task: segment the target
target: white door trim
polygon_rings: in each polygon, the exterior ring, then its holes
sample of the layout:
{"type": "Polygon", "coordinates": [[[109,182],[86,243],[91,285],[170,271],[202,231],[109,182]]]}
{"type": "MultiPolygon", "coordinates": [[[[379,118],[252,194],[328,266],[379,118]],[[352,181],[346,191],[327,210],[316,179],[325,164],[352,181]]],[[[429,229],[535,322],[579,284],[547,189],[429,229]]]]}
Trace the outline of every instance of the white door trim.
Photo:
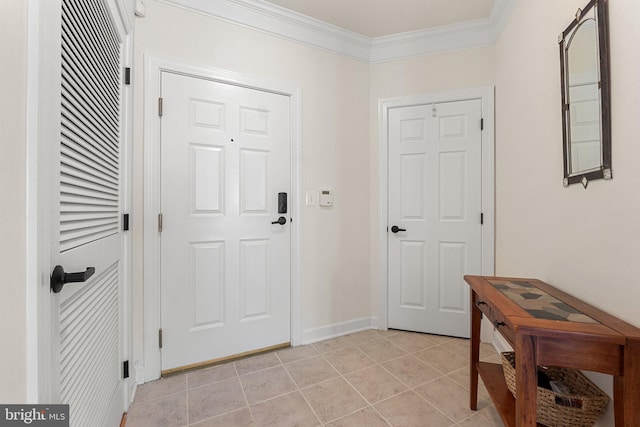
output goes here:
{"type": "Polygon", "coordinates": [[[377,231],[378,253],[378,328],[384,330],[388,328],[388,181],[389,109],[420,105],[476,99],[480,99],[482,103],[482,116],[484,120],[484,130],[482,136],[482,210],[484,216],[484,225],[482,229],[482,275],[494,275],[494,250],[495,228],[494,217],[495,213],[494,200],[494,160],[495,138],[494,109],[494,86],[479,88],[441,92],[395,98],[384,99],[378,100],[378,216],[377,231]]]}
{"type": "Polygon", "coordinates": [[[161,326],[160,253],[160,236],[157,229],[157,216],[160,211],[160,122],[158,118],[158,100],[160,96],[161,84],[160,78],[161,72],[166,71],[284,95],[291,98],[291,160],[292,164],[291,189],[294,203],[290,203],[292,221],[291,274],[291,341],[294,346],[302,343],[302,334],[300,318],[299,277],[299,259],[298,255],[300,222],[299,171],[299,163],[301,89],[297,86],[269,81],[222,69],[186,64],[145,54],[144,116],[144,285],[144,366],[136,370],[137,382],[146,382],[159,378],[161,374],[161,354],[158,345],[158,331],[161,326]]]}

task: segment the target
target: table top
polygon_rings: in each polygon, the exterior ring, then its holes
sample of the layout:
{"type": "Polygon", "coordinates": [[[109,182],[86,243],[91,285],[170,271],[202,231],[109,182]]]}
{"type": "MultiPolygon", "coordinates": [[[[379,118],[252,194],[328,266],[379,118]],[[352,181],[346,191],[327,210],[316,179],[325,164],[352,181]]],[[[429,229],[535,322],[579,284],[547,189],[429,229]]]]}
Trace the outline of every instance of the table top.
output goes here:
{"type": "Polygon", "coordinates": [[[516,280],[486,279],[490,284],[507,296],[533,317],[541,319],[567,321],[589,323],[600,323],[575,308],[542,290],[535,286],[535,283],[527,280],[516,280]]]}
{"type": "Polygon", "coordinates": [[[463,278],[474,290],[497,305],[512,328],[521,332],[546,330],[550,334],[554,335],[561,331],[581,335],[585,338],[589,335],[620,342],[640,342],[640,329],[563,291],[537,279],[467,275],[463,278]]]}

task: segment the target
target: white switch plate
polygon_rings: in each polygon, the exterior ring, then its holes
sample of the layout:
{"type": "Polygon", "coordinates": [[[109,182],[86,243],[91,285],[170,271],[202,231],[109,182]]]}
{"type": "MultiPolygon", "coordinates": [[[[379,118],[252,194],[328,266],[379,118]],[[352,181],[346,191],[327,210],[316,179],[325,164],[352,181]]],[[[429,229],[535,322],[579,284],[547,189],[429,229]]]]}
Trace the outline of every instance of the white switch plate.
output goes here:
{"type": "Polygon", "coordinates": [[[311,207],[312,207],[317,205],[318,195],[318,191],[312,191],[307,191],[306,194],[306,206],[311,207]]]}

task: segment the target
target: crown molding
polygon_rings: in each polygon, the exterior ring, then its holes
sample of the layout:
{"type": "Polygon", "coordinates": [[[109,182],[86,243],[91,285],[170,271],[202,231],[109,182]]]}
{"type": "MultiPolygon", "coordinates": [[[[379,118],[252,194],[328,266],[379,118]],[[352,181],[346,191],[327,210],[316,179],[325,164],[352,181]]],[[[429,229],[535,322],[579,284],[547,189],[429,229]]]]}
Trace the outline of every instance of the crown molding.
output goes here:
{"type": "Polygon", "coordinates": [[[465,49],[485,47],[493,45],[497,39],[493,27],[485,20],[467,22],[462,24],[456,24],[381,37],[373,38],[370,56],[370,62],[375,63],[420,56],[444,53],[465,49]]]}
{"type": "Polygon", "coordinates": [[[485,19],[470,21],[381,37],[373,38],[369,61],[373,63],[382,62],[421,56],[446,53],[460,50],[493,46],[498,39],[516,5],[519,0],[496,0],[489,17],[485,19]]]}
{"type": "Polygon", "coordinates": [[[516,5],[519,0],[496,0],[489,17],[485,19],[466,22],[387,36],[371,38],[261,0],[157,0],[162,2],[244,26],[276,36],[351,58],[363,62],[373,63],[389,61],[412,57],[444,53],[459,50],[492,46],[497,40],[516,5]]]}

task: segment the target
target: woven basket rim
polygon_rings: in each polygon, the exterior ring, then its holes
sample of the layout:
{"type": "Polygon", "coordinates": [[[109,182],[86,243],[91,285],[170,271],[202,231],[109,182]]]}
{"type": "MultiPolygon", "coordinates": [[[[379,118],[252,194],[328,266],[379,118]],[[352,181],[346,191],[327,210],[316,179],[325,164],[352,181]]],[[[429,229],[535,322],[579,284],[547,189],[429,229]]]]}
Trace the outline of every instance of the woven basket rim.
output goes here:
{"type": "MultiPolygon", "coordinates": [[[[594,425],[596,420],[606,409],[610,398],[583,374],[577,370],[557,367],[545,367],[545,372],[549,377],[560,376],[565,383],[570,376],[569,381],[573,381],[570,385],[572,389],[570,393],[560,393],[537,386],[537,412],[538,422],[547,425],[567,427],[581,427],[594,425]],[[563,399],[579,400],[583,404],[580,408],[558,404],[558,398],[563,399]],[[576,392],[575,387],[575,382],[580,382],[579,386],[587,389],[576,392]]],[[[516,395],[515,384],[515,352],[502,352],[501,357],[505,379],[509,390],[514,396],[516,395]]]]}

